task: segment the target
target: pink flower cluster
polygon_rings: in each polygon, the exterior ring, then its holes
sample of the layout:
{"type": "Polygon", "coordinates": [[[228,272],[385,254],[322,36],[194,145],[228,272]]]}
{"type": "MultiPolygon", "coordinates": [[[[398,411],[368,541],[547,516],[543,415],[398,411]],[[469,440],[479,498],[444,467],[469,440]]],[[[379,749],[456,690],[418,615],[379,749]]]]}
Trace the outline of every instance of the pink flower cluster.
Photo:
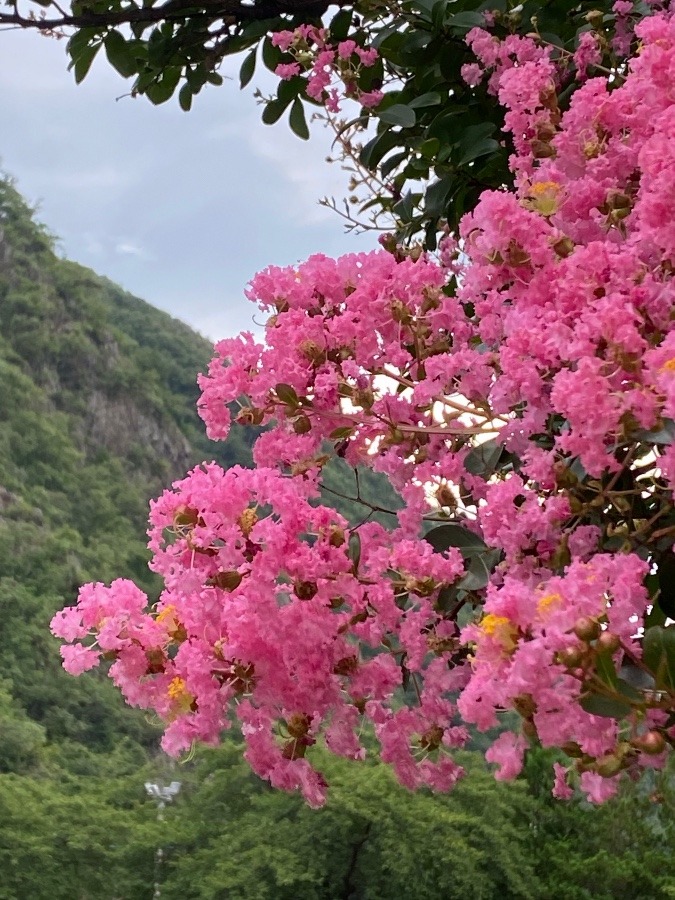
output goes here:
{"type": "Polygon", "coordinates": [[[272,44],[291,56],[292,61],[279,64],[274,73],[284,81],[307,72],[306,92],[308,97],[322,104],[332,113],[340,112],[340,99],[345,98],[354,99],[366,108],[377,107],[384,95],[379,89],[364,91],[360,89],[358,82],[361,69],[373,66],[379,57],[375,48],[362,48],[353,39],[331,44],[330,34],[326,29],[308,25],[301,25],[293,31],[276,32],[272,37],[272,44]]]}
{"type": "MultiPolygon", "coordinates": [[[[405,785],[448,789],[461,773],[447,751],[468,737],[462,721],[484,730],[496,726],[504,709],[519,713],[521,728],[501,734],[486,755],[503,779],[516,776],[530,740],[561,749],[572,762],[556,766],[556,796],[569,796],[573,781],[596,803],[613,794],[619,775],[662,764],[675,735],[668,718],[675,696],[642,653],[643,620],[652,603],[644,582],[672,543],[675,452],[668,436],[675,413],[675,149],[675,20],[655,14],[635,28],[642,47],[619,85],[594,77],[578,88],[566,113],[557,109],[555,62],[530,39],[508,38],[502,44],[477,28],[468,37],[507,111],[506,127],[514,132],[516,189],[487,192],[441,249],[441,260],[380,252],[353,254],[334,260],[317,255],[297,267],[269,268],[254,277],[247,294],[268,317],[264,343],[247,334],[220,342],[201,387],[200,412],[212,439],[226,439],[233,414],[239,423],[267,426],[253,447],[257,470],[197,468],[152,506],[150,546],[166,587],[155,610],[146,613],[144,596],[128,582],[83,587],[78,605],[55,616],[52,631],[73,646],[63,647],[64,665],[76,675],[104,656],[129,702],[154,709],[168,723],[163,745],[175,754],[195,740],[215,742],[233,710],[243,726],[251,766],[278,787],[300,788],[311,803],[322,803],[325,785],[310,764],[311,747],[321,734],[331,751],[360,759],[358,728],[367,719],[380,742],[380,752],[405,785]],[[317,500],[322,470],[332,455],[385,473],[406,504],[392,533],[367,520],[353,528],[317,500]]],[[[285,50],[298,39],[295,32],[276,37],[285,50]]],[[[323,53],[326,36],[311,36],[323,53]]]]}
{"type": "Polygon", "coordinates": [[[446,628],[433,609],[439,592],[464,574],[463,560],[456,549],[440,556],[424,541],[398,540],[374,522],[360,527],[357,554],[348,524],[333,510],[317,504],[316,477],[285,478],[277,469],[223,469],[213,463],[196,469],[151,505],[150,546],[154,553],[152,568],[163,576],[166,587],[153,611],[147,611],[147,597],[129,581],[84,586],[76,606],[64,609],[52,620],[53,633],[69,642],[94,639],[93,645],[69,644],[63,647],[64,667],[74,675],[97,664],[100,658],[114,660],[109,673],[130,704],[154,710],[166,723],[162,747],[175,756],[197,741],[216,744],[234,709],[247,742],[246,756],[254,770],[280,788],[301,790],[311,805],[322,803],[326,785],[304,756],[322,732],[330,750],[357,760],[365,755],[357,733],[363,716],[371,721],[402,781],[412,787],[425,783],[444,790],[462,773],[458,766],[438,747],[462,744],[466,733],[446,727],[456,708],[445,696],[458,680],[436,656],[429,662],[429,648],[450,639],[455,630],[446,628]],[[408,716],[391,704],[404,668],[409,678],[424,677],[420,707],[408,716]]]}

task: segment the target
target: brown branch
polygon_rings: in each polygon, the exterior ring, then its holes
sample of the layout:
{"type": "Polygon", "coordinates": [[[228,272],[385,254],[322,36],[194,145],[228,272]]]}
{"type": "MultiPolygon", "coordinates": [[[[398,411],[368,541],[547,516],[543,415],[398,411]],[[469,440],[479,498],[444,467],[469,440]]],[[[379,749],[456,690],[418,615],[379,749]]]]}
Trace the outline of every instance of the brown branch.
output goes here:
{"type": "MultiPolygon", "coordinates": [[[[233,24],[274,18],[281,15],[303,15],[310,18],[322,15],[329,6],[328,0],[269,0],[247,5],[237,0],[202,0],[201,4],[192,0],[169,0],[159,6],[143,8],[134,5],[124,10],[101,13],[87,12],[66,14],[53,18],[26,17],[17,12],[9,13],[0,12],[0,26],[12,26],[41,31],[57,31],[64,28],[78,28],[93,27],[104,28],[128,24],[140,24],[151,25],[163,21],[183,20],[189,18],[206,18],[214,21],[225,18],[233,18],[233,24]]],[[[345,0],[333,1],[333,5],[347,5],[345,0]]]]}

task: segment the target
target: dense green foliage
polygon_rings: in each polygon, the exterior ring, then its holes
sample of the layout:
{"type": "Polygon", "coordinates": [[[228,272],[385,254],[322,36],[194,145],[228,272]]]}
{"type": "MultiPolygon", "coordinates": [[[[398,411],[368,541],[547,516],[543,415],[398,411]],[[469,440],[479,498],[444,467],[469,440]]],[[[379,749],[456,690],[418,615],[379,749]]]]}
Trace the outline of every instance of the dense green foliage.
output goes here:
{"type": "MultiPolygon", "coordinates": [[[[469,88],[461,73],[463,64],[474,61],[464,38],[473,27],[485,25],[484,10],[494,16],[493,33],[498,37],[534,33],[574,70],[572,58],[582,32],[598,28],[603,37],[603,67],[617,66],[617,56],[604,35],[620,16],[611,0],[488,0],[295,0],[224,0],[214,6],[171,0],[147,0],[142,4],[125,0],[78,0],[64,6],[51,0],[33,0],[40,9],[23,16],[13,4],[0,17],[0,25],[60,32],[71,36],[67,47],[76,82],[86,77],[96,56],[105,55],[109,64],[130,83],[131,96],[144,95],[155,105],[169,101],[177,93],[180,106],[187,111],[204,87],[224,83],[219,69],[225,57],[244,54],[240,78],[243,87],[253,80],[257,61],[272,71],[292,58],[272,44],[271,34],[309,24],[328,27],[333,43],[348,39],[377,49],[380,56],[375,66],[363,68],[356,81],[363,92],[383,86],[385,99],[373,109],[354,107],[344,113],[354,127],[350,131],[364,170],[378,177],[361,198],[366,207],[390,214],[400,239],[423,235],[427,247],[433,249],[444,220],[454,230],[463,213],[474,206],[481,191],[512,182],[506,159],[513,148],[501,132],[504,114],[496,99],[483,88],[469,88]]],[[[280,83],[274,96],[267,98],[262,120],[271,125],[283,119],[300,138],[309,138],[305,108],[311,113],[321,104],[307,97],[305,77],[299,75],[280,83]]],[[[565,76],[553,101],[563,111],[570,100],[574,82],[565,76]]],[[[629,13],[634,21],[649,13],[651,3],[637,2],[629,13]]],[[[546,135],[539,135],[538,155],[550,155],[546,135]]]]}
{"type": "MultiPolygon", "coordinates": [[[[139,714],[124,707],[111,683],[91,675],[75,680],[61,672],[56,643],[48,634],[48,618],[88,580],[130,575],[151,591],[156,588],[146,566],[144,532],[147,501],[161,483],[204,457],[246,462],[248,449],[239,435],[223,447],[209,444],[194,413],[195,374],[208,360],[209,344],[181,325],[90,272],[54,256],[51,239],[8,181],[0,181],[0,363],[3,387],[0,402],[0,900],[150,900],[157,879],[164,897],[179,900],[291,900],[353,900],[565,897],[574,900],[656,900],[675,897],[675,869],[668,853],[674,837],[672,776],[655,780],[648,790],[665,794],[661,809],[642,791],[600,810],[552,803],[543,765],[531,760],[527,780],[506,789],[495,783],[474,754],[462,759],[473,774],[448,797],[406,793],[383,766],[324,761],[332,787],[329,805],[321,811],[309,810],[299,798],[275,792],[250,773],[234,740],[174,769],[156,750],[156,729],[139,714]],[[159,821],[154,802],[145,795],[144,781],[183,781],[181,793],[159,821]]],[[[358,481],[338,464],[330,483],[338,494],[366,499],[363,505],[332,495],[354,517],[363,518],[397,502],[380,482],[358,481]]]]}

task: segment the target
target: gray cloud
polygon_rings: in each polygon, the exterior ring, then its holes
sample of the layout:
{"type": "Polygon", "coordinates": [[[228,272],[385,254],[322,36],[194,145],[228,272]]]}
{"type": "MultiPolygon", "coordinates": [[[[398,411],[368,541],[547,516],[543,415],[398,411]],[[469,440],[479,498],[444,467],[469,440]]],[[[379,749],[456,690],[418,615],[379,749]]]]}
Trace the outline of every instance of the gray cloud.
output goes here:
{"type": "Polygon", "coordinates": [[[329,135],[319,131],[307,145],[294,137],[283,123],[270,128],[260,123],[260,111],[250,93],[241,93],[233,79],[198,96],[190,114],[183,113],[175,102],[155,108],[146,100],[123,97],[129,86],[99,59],[83,84],[76,86],[67,66],[64,43],[18,32],[1,32],[0,37],[0,115],[4,124],[0,153],[4,167],[31,202],[40,201],[40,217],[59,238],[62,253],[117,281],[129,290],[214,338],[254,326],[255,309],[244,298],[245,285],[255,272],[270,264],[293,264],[316,251],[333,255],[374,247],[374,238],[345,236],[339,218],[316,204],[320,196],[345,193],[345,173],[323,161],[329,149],[329,135]]]}

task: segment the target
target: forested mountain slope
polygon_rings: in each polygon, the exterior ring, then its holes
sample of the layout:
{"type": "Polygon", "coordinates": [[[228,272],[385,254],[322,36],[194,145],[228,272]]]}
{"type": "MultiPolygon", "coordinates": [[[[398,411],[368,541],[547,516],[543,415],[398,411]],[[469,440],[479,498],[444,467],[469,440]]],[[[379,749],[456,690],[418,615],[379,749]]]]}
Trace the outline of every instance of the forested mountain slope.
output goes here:
{"type": "MultiPolygon", "coordinates": [[[[61,672],[56,642],[49,636],[48,621],[55,610],[74,597],[81,582],[131,576],[155,591],[144,547],[148,499],[200,460],[214,458],[226,465],[247,462],[249,452],[241,431],[226,446],[209,443],[196,413],[196,375],[208,362],[212,346],[190,329],[85,268],[56,256],[51,238],[7,178],[0,181],[0,579],[0,673],[17,705],[53,739],[69,738],[106,750],[129,728],[145,744],[155,732],[135,716],[126,714],[110,686],[94,678],[75,680],[61,672]]],[[[8,766],[5,730],[0,728],[0,770],[8,766]]]]}

